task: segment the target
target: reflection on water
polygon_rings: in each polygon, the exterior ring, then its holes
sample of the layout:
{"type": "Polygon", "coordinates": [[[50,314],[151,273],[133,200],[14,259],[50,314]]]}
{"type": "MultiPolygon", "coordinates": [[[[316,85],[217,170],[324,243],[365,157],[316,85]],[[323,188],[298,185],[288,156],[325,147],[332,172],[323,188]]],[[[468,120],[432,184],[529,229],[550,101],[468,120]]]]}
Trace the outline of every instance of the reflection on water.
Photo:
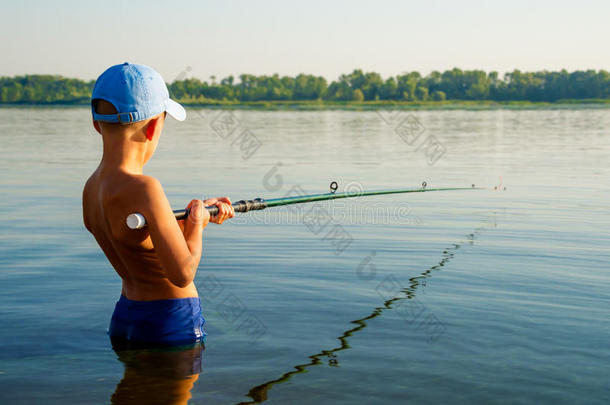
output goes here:
{"type": "MultiPolygon", "coordinates": [[[[286,382],[294,375],[306,372],[311,367],[326,363],[332,367],[339,367],[337,353],[351,348],[347,339],[368,326],[367,321],[378,317],[386,311],[398,308],[405,300],[415,300],[418,287],[426,285],[426,280],[432,276],[433,272],[439,270],[454,257],[456,251],[463,245],[473,245],[476,237],[490,227],[497,227],[497,221],[496,212],[492,217],[486,220],[484,224],[476,229],[462,240],[443,250],[441,259],[436,265],[432,266],[417,276],[410,278],[408,287],[401,289],[400,294],[384,301],[382,306],[374,308],[372,312],[366,316],[349,323],[357,325],[347,330],[336,339],[340,341],[340,346],[331,349],[323,350],[308,357],[311,361],[294,366],[295,370],[285,373],[277,379],[271,380],[250,389],[247,395],[253,400],[240,402],[239,405],[260,403],[268,400],[268,392],[274,385],[286,382]]],[[[425,333],[436,333],[428,329],[425,333]]],[[[430,329],[430,324],[422,326],[430,329]]]]}
{"type": "Polygon", "coordinates": [[[110,400],[111,404],[186,404],[191,397],[191,391],[201,372],[202,355],[204,348],[203,343],[186,346],[154,348],[150,347],[134,347],[119,341],[113,341],[113,347],[119,359],[124,365],[124,374],[110,400]]]}

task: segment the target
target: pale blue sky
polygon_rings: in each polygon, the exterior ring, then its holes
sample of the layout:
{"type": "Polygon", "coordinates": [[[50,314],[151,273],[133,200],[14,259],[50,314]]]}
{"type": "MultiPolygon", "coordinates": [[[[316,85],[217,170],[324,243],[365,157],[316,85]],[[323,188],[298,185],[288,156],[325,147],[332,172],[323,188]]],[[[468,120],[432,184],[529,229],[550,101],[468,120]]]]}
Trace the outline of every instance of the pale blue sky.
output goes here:
{"type": "Polygon", "coordinates": [[[162,1],[68,1],[0,0],[0,76],[40,73],[48,73],[93,80],[108,66],[126,61],[148,64],[158,70],[170,82],[189,65],[193,76],[205,79],[212,75],[219,77],[241,73],[294,75],[302,72],[322,75],[332,80],[356,68],[379,72],[385,77],[414,69],[423,73],[453,68],[496,70],[502,72],[509,70],[610,69],[610,54],[608,50],[610,1],[549,1],[545,0],[489,1],[468,0],[456,1],[341,1],[162,1]]]}

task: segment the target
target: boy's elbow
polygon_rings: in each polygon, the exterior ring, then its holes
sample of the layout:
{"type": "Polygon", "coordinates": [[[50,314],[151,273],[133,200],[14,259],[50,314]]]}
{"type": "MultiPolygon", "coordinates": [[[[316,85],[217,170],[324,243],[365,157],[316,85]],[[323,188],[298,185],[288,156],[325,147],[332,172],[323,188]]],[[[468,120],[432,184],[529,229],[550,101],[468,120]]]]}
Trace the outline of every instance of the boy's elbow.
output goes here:
{"type": "Polygon", "coordinates": [[[175,285],[176,287],[183,288],[187,287],[192,281],[192,280],[185,278],[181,278],[179,279],[170,279],[170,280],[174,286],[175,285]]]}
{"type": "Polygon", "coordinates": [[[171,276],[168,278],[171,283],[180,288],[184,288],[193,282],[195,274],[195,269],[192,268],[192,266],[186,266],[185,268],[181,268],[176,271],[172,272],[171,276]]]}

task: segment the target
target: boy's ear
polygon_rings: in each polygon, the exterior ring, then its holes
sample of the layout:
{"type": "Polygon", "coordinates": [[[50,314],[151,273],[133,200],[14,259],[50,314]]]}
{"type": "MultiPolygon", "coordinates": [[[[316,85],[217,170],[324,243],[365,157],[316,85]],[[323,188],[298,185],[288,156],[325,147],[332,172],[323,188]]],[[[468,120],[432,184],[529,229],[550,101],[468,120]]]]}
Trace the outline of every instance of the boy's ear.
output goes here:
{"type": "Polygon", "coordinates": [[[159,121],[156,117],[155,119],[151,119],[149,123],[147,124],[146,133],[146,138],[150,141],[152,140],[157,126],[159,122],[159,121]]]}
{"type": "Polygon", "coordinates": [[[102,134],[101,129],[101,128],[98,121],[94,120],[91,121],[93,121],[93,125],[96,131],[100,134],[102,134]]]}

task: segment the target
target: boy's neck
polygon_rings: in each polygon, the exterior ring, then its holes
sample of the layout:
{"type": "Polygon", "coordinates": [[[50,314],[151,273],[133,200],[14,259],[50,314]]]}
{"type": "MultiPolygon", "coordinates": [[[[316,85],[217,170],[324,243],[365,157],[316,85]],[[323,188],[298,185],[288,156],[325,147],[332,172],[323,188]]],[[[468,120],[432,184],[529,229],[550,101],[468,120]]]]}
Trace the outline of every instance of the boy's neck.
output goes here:
{"type": "Polygon", "coordinates": [[[107,136],[103,135],[103,154],[100,165],[102,169],[118,170],[132,174],[142,174],[144,165],[146,162],[147,142],[136,142],[132,141],[126,136],[116,136],[116,134],[110,134],[107,136]]]}

